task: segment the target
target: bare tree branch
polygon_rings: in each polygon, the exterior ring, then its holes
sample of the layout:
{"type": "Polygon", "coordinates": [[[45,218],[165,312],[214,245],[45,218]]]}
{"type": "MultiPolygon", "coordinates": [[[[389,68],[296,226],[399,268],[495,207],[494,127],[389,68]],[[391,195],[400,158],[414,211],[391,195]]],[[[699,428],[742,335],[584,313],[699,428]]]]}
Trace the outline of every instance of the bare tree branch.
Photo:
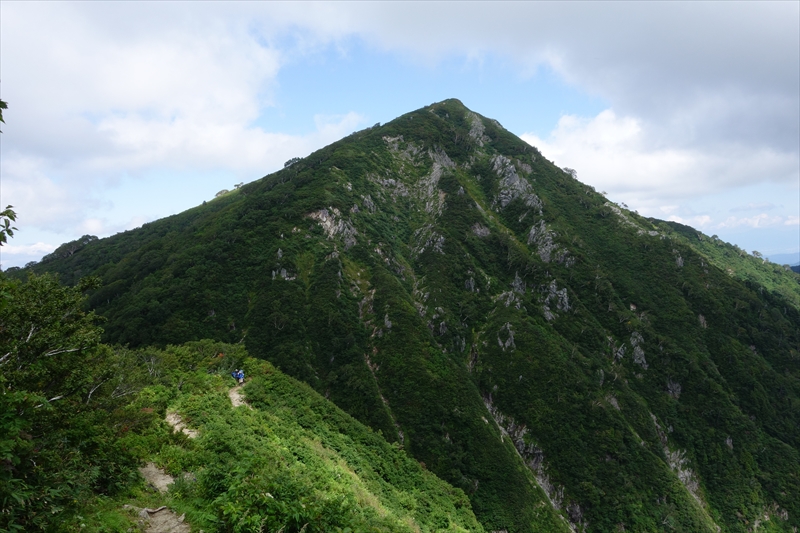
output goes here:
{"type": "Polygon", "coordinates": [[[87,397],[86,404],[88,405],[92,395],[97,389],[105,383],[111,379],[107,378],[99,383],[94,387],[91,389],[87,397]]]}
{"type": "Polygon", "coordinates": [[[50,357],[56,355],[58,355],[64,353],[69,353],[78,351],[82,349],[82,347],[77,347],[79,348],[65,349],[58,349],[49,351],[44,354],[43,353],[43,357],[50,357]]]}

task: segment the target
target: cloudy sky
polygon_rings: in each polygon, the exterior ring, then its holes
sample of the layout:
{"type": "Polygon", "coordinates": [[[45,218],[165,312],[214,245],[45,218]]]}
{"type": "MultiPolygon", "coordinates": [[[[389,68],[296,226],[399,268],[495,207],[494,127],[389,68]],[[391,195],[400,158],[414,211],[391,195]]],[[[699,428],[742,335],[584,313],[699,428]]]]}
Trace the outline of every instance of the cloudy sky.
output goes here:
{"type": "Polygon", "coordinates": [[[780,263],[800,261],[800,2],[640,2],[296,3],[130,2],[39,3],[6,1],[0,2],[0,97],[9,104],[0,138],[0,203],[15,205],[18,233],[0,252],[2,268],[23,265],[84,234],[107,236],[194,206],[237,183],[252,181],[278,169],[291,157],[303,156],[352,132],[452,96],[527,140],[558,165],[576,168],[579,179],[645,215],[683,222],[747,249],[778,257],[780,263]]]}

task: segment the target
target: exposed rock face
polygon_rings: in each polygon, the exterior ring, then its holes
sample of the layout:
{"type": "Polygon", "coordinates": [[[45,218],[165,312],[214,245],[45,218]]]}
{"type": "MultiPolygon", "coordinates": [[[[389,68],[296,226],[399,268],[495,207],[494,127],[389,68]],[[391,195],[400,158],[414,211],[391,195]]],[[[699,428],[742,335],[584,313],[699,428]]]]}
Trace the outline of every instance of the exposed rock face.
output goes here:
{"type": "Polygon", "coordinates": [[[479,223],[475,223],[472,227],[472,233],[479,237],[486,237],[490,235],[490,230],[485,226],[479,223]]]}
{"type": "Polygon", "coordinates": [[[375,213],[376,208],[374,203],[371,197],[368,193],[367,195],[363,196],[362,197],[364,203],[364,207],[371,213],[375,213]]]}
{"type": "Polygon", "coordinates": [[[526,206],[534,208],[540,216],[542,213],[542,204],[540,199],[534,192],[532,187],[529,182],[518,175],[517,170],[510,159],[502,155],[498,155],[493,157],[491,162],[493,170],[500,179],[499,184],[499,191],[492,205],[504,208],[515,199],[521,198],[526,206]]]}
{"type": "Polygon", "coordinates": [[[708,507],[702,495],[701,487],[696,474],[690,467],[690,462],[684,450],[672,450],[669,445],[667,436],[658,421],[655,415],[651,414],[651,418],[662,445],[663,451],[669,466],[672,471],[695,500],[704,510],[708,507]]]}
{"type": "Polygon", "coordinates": [[[413,164],[418,164],[417,159],[418,155],[423,152],[423,148],[418,144],[414,142],[405,142],[403,136],[400,135],[395,137],[385,136],[383,138],[392,153],[406,161],[413,164]],[[401,144],[405,146],[405,148],[401,150],[401,144]]]}
{"type": "Polygon", "coordinates": [[[503,351],[512,350],[517,347],[514,342],[514,332],[510,323],[506,323],[501,329],[498,333],[497,340],[500,347],[503,351]],[[502,340],[504,336],[505,340],[502,340]]]}
{"type": "Polygon", "coordinates": [[[456,164],[440,149],[429,151],[429,155],[433,162],[432,169],[430,174],[420,179],[415,189],[416,196],[424,203],[424,208],[427,213],[436,216],[440,216],[444,206],[445,194],[438,187],[439,181],[444,171],[454,168],[456,164]]]}
{"type": "Polygon", "coordinates": [[[533,224],[528,234],[527,244],[535,246],[537,252],[542,261],[546,263],[550,262],[554,251],[558,250],[558,247],[553,240],[554,233],[548,230],[544,220],[540,220],[538,224],[533,224]]]}
{"type": "Polygon", "coordinates": [[[501,293],[493,298],[494,301],[501,303],[506,307],[512,306],[518,309],[522,309],[522,301],[518,294],[513,290],[509,290],[501,293]]]}
{"type": "Polygon", "coordinates": [[[485,143],[490,141],[485,135],[485,127],[482,121],[478,115],[470,111],[465,114],[470,124],[470,128],[469,135],[479,147],[483,147],[485,143]]]}
{"type": "Polygon", "coordinates": [[[418,256],[425,252],[427,250],[431,250],[437,253],[444,254],[444,249],[445,237],[433,229],[433,225],[429,224],[426,224],[415,232],[414,236],[416,244],[412,248],[413,253],[418,256]]]}
{"type": "Polygon", "coordinates": [[[679,382],[670,379],[667,383],[667,391],[670,396],[675,399],[679,399],[681,394],[682,388],[679,382]]]}
{"type": "Polygon", "coordinates": [[[520,295],[524,295],[526,292],[526,285],[524,281],[520,277],[518,271],[515,275],[515,278],[512,283],[512,290],[520,295]]]}
{"type": "Polygon", "coordinates": [[[475,290],[475,283],[474,278],[470,277],[465,282],[465,287],[467,291],[474,292],[475,290]]]}
{"type": "Polygon", "coordinates": [[[627,226],[636,229],[638,235],[660,236],[658,231],[650,229],[648,230],[632,220],[619,206],[611,202],[606,202],[604,205],[612,211],[617,216],[619,221],[623,226],[627,226]]]}
{"type": "Polygon", "coordinates": [[[546,286],[542,290],[542,306],[545,318],[549,321],[554,320],[557,316],[553,309],[554,306],[557,311],[565,312],[570,310],[569,301],[566,288],[559,289],[555,280],[552,280],[550,284],[546,286]]]}
{"type": "Polygon", "coordinates": [[[635,363],[641,366],[646,370],[648,367],[643,349],[641,347],[644,341],[644,340],[641,334],[635,331],[631,335],[630,341],[633,348],[633,358],[635,363]]]}
{"type": "Polygon", "coordinates": [[[329,239],[339,236],[343,242],[346,251],[357,243],[355,238],[358,233],[353,225],[352,221],[342,219],[341,214],[337,208],[331,208],[331,210],[323,209],[309,213],[307,216],[317,221],[325,232],[329,239]]]}

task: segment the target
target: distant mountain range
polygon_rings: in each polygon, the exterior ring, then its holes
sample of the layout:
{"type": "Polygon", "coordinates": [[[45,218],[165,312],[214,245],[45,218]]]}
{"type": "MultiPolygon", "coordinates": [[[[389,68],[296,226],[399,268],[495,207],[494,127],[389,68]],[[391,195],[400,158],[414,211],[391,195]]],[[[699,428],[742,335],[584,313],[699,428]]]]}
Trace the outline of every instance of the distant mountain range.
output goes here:
{"type": "Polygon", "coordinates": [[[492,120],[467,109],[457,100],[446,100],[353,134],[273,173],[185,212],[106,239],[85,238],[66,245],[29,269],[9,269],[8,275],[24,277],[26,271],[58,273],[67,285],[91,274],[101,281],[89,294],[89,306],[105,319],[105,341],[134,347],[174,345],[205,338],[246,345],[248,352],[307,384],[468,497],[475,516],[487,531],[790,531],[800,526],[800,275],[683,225],[646,218],[614,203],[492,120]]]}

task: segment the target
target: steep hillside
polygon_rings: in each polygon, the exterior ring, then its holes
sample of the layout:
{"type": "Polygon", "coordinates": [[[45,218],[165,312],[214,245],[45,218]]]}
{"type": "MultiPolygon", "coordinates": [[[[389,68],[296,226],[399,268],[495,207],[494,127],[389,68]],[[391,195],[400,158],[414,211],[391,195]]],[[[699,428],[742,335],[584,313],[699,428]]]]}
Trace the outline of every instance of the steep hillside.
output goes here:
{"type": "Polygon", "coordinates": [[[106,340],[136,346],[177,343],[209,337],[226,342],[244,342],[251,353],[303,381],[416,458],[432,472],[465,492],[486,530],[540,531],[572,529],[591,531],[749,531],[757,527],[786,532],[800,523],[800,314],[790,295],[731,275],[677,231],[616,206],[493,121],[473,113],[456,100],[447,100],[350,136],[208,204],[107,239],[85,242],[66,257],[53,257],[32,270],[58,272],[67,284],[87,275],[100,276],[101,286],[90,295],[90,306],[106,319],[106,340]]]}
{"type": "Polygon", "coordinates": [[[710,237],[690,227],[674,222],[668,222],[649,219],[652,223],[667,235],[690,246],[711,263],[727,273],[732,277],[759,285],[765,289],[779,294],[797,308],[800,308],[800,276],[792,275],[797,273],[797,268],[772,263],[757,252],[752,255],[737,246],[723,241],[715,235],[710,237]]]}

